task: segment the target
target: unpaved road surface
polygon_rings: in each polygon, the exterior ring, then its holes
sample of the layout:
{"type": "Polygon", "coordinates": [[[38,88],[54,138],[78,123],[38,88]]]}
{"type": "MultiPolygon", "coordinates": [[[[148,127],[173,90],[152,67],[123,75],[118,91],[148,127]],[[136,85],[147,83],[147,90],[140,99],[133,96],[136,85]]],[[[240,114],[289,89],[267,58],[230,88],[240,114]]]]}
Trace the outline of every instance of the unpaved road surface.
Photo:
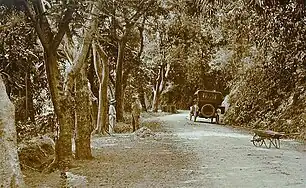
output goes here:
{"type": "Polygon", "coordinates": [[[206,119],[198,119],[204,121],[194,123],[187,120],[187,114],[177,114],[175,115],[163,117],[164,121],[168,122],[167,129],[174,130],[179,139],[175,144],[183,151],[190,151],[195,155],[195,159],[189,169],[193,173],[186,187],[256,187],[260,188],[265,187],[306,187],[306,160],[305,145],[300,144],[292,141],[281,141],[281,149],[270,148],[272,149],[254,147],[251,142],[252,135],[218,125],[205,123],[206,119]]]}
{"type": "MultiPolygon", "coordinates": [[[[177,114],[147,119],[143,125],[153,122],[159,122],[160,126],[153,130],[156,135],[144,138],[140,138],[132,134],[116,134],[110,137],[95,137],[92,142],[93,154],[96,159],[89,161],[80,161],[76,163],[77,167],[69,170],[75,175],[86,179],[86,184],[75,185],[78,187],[178,187],[237,188],[255,187],[260,188],[267,187],[306,188],[306,146],[300,143],[288,140],[281,140],[281,149],[258,147],[253,146],[250,141],[253,137],[249,133],[210,123],[204,119],[197,119],[203,122],[189,122],[187,111],[177,114]]],[[[63,187],[58,171],[50,174],[42,174],[31,171],[24,171],[25,179],[28,187],[63,187]]]]}

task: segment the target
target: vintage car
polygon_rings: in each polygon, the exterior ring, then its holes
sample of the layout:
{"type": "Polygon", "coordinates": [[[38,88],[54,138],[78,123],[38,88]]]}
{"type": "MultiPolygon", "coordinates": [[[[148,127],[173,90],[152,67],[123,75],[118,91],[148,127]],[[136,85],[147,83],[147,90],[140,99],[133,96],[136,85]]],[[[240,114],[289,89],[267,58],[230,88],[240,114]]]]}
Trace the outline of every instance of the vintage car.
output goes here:
{"type": "Polygon", "coordinates": [[[214,118],[216,119],[216,123],[219,123],[219,116],[220,114],[224,114],[225,110],[225,107],[221,106],[223,99],[222,93],[217,91],[201,90],[199,90],[195,92],[194,97],[194,105],[190,107],[190,119],[191,121],[193,116],[193,121],[196,121],[197,117],[206,118],[210,118],[212,123],[214,118]]]}

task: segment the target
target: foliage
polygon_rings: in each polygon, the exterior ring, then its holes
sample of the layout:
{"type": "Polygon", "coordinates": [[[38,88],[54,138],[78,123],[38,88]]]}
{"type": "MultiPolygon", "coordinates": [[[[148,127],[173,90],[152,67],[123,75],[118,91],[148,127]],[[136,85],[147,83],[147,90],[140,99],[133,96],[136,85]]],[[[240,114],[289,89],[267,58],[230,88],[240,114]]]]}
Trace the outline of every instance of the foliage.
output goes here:
{"type": "Polygon", "coordinates": [[[305,78],[306,74],[305,59],[305,46],[304,42],[305,38],[306,27],[304,23],[305,19],[304,9],[297,3],[288,1],[283,3],[269,4],[269,6],[255,7],[248,7],[240,3],[239,12],[232,12],[229,19],[230,23],[224,23],[232,33],[231,41],[234,51],[230,67],[234,71],[231,76],[233,79],[231,84],[232,88],[230,102],[232,106],[227,115],[228,123],[249,126],[253,128],[261,128],[274,129],[279,131],[300,132],[305,125],[305,106],[299,103],[303,103],[305,95],[305,78]],[[237,33],[236,28],[240,29],[237,33]]]}
{"type": "Polygon", "coordinates": [[[194,6],[191,2],[182,0],[183,1],[167,1],[165,6],[169,13],[164,17],[160,17],[155,30],[146,33],[147,41],[144,52],[144,60],[148,69],[153,70],[148,72],[151,79],[149,84],[153,85],[157,76],[158,66],[165,62],[170,65],[171,69],[167,81],[167,88],[163,94],[163,103],[168,103],[169,96],[171,96],[171,103],[175,103],[178,108],[187,108],[191,105],[194,92],[198,89],[218,90],[225,93],[224,71],[215,68],[211,63],[214,58],[214,54],[219,47],[224,45],[226,41],[218,37],[215,31],[215,25],[211,16],[205,14],[201,17],[193,12],[194,6]]]}
{"type": "Polygon", "coordinates": [[[48,99],[46,79],[44,72],[43,59],[43,54],[37,43],[37,37],[30,25],[22,20],[26,19],[24,14],[13,9],[8,9],[4,7],[0,8],[1,25],[3,26],[0,30],[0,39],[1,37],[0,46],[0,72],[4,77],[8,94],[16,107],[16,120],[19,121],[26,122],[29,116],[33,122],[33,117],[43,112],[44,102],[48,99]],[[47,95],[42,95],[43,92],[47,95]]]}

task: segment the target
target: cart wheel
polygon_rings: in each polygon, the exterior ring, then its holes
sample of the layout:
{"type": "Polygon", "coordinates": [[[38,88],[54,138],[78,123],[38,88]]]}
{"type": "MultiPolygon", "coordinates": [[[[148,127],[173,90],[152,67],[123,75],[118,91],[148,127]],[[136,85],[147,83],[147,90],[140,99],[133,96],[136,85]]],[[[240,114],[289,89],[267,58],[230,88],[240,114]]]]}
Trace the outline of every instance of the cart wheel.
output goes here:
{"type": "Polygon", "coordinates": [[[251,140],[254,146],[258,147],[262,146],[262,145],[264,141],[261,137],[255,134],[253,137],[253,139],[251,140]]]}
{"type": "Polygon", "coordinates": [[[280,149],[280,140],[276,138],[271,140],[272,144],[276,147],[274,148],[280,149]]]}
{"type": "Polygon", "coordinates": [[[271,148],[271,141],[273,143],[271,139],[263,139],[263,142],[266,148],[269,148],[267,149],[271,148]]]}

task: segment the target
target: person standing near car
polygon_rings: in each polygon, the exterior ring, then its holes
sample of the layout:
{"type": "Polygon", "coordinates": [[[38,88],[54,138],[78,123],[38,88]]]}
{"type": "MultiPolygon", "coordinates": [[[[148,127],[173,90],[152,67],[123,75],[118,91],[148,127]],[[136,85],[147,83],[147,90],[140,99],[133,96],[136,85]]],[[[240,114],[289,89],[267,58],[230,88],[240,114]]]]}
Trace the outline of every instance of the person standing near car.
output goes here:
{"type": "Polygon", "coordinates": [[[132,98],[132,120],[133,132],[137,130],[138,128],[139,130],[139,123],[140,115],[142,107],[137,95],[134,95],[132,98]]]}

